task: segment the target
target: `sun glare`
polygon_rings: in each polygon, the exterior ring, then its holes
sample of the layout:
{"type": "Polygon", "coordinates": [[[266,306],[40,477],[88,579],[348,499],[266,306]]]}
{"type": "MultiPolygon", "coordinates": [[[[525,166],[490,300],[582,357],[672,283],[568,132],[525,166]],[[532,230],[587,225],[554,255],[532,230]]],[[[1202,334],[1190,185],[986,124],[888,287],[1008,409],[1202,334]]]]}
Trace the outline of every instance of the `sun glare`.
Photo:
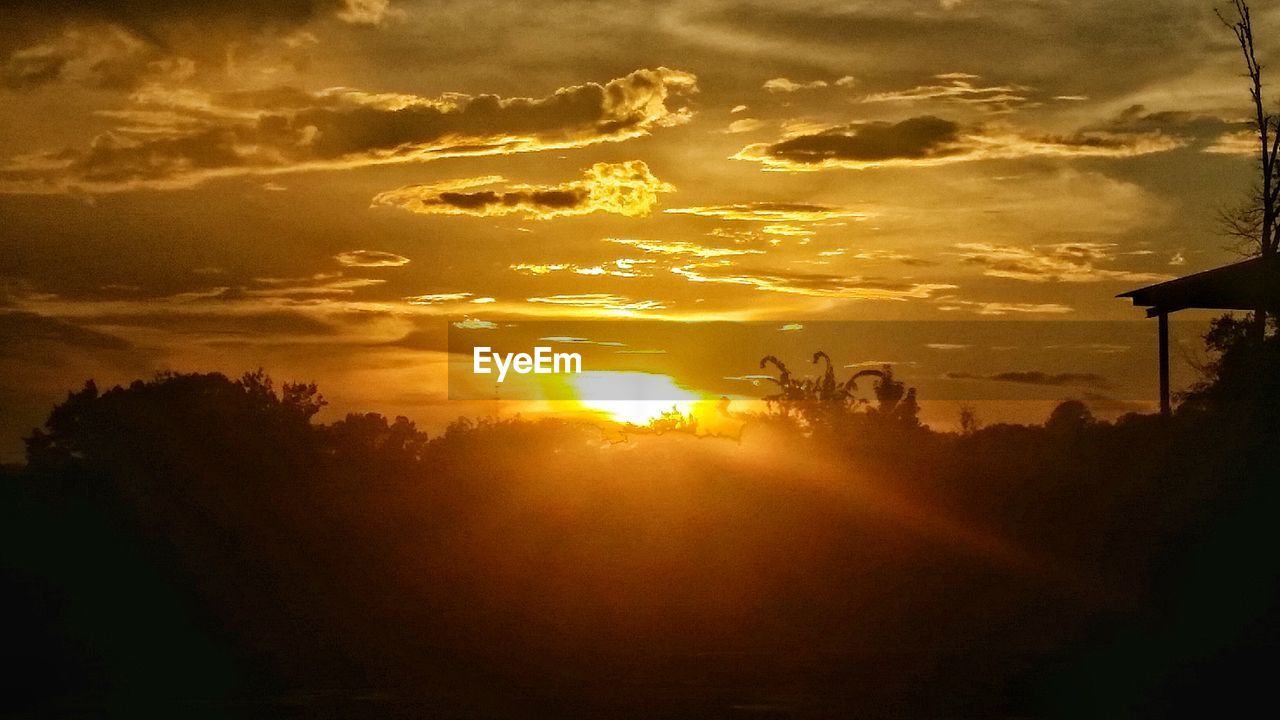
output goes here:
{"type": "Polygon", "coordinates": [[[606,371],[588,371],[571,377],[570,382],[577,397],[577,402],[590,411],[603,414],[620,423],[644,425],[673,410],[685,415],[692,414],[698,401],[703,399],[696,393],[677,384],[669,375],[641,372],[606,371]]]}

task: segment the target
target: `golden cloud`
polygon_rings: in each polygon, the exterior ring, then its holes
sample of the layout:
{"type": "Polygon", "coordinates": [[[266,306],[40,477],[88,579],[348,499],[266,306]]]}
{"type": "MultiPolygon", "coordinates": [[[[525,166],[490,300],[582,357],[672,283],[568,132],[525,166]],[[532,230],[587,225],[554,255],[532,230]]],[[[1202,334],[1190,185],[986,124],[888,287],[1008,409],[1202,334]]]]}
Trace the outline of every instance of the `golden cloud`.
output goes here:
{"type": "Polygon", "coordinates": [[[1073,308],[1057,303],[1026,303],[987,301],[974,301],[964,300],[951,296],[937,298],[939,311],[969,311],[980,315],[995,316],[1013,314],[1068,314],[1074,312],[1073,308]]]}
{"type": "Polygon", "coordinates": [[[709,247],[694,243],[682,241],[670,241],[644,240],[617,238],[607,238],[606,241],[633,247],[647,253],[666,255],[688,255],[701,258],[709,258],[755,254],[764,254],[763,250],[709,247]]]}
{"type": "Polygon", "coordinates": [[[0,168],[0,191],[9,193],[108,192],[142,188],[185,188],[211,178],[432,160],[451,157],[507,154],[571,148],[641,137],[657,128],[684,123],[692,116],[688,108],[668,105],[697,91],[695,75],[659,67],[639,70],[603,84],[591,83],[563,88],[540,98],[507,98],[450,93],[434,98],[400,94],[372,94],[341,87],[313,93],[289,87],[215,94],[150,86],[132,96],[129,108],[113,115],[122,125],[95,138],[87,149],[46,152],[12,158],[0,168]]]}
{"type": "Polygon", "coordinates": [[[342,0],[335,16],[339,19],[350,24],[375,26],[380,24],[393,12],[390,0],[342,0]]]}
{"type": "Polygon", "coordinates": [[[568,263],[544,264],[521,263],[511,265],[510,269],[524,274],[535,275],[545,275],[565,271],[580,275],[593,276],[607,276],[627,278],[646,277],[651,276],[636,269],[637,265],[654,263],[654,260],[642,259],[620,258],[608,262],[587,266],[568,263]]]}
{"type": "Polygon", "coordinates": [[[397,207],[422,214],[467,215],[484,217],[520,214],[526,218],[541,220],[603,212],[632,217],[647,216],[657,202],[659,193],[672,192],[675,188],[654,176],[643,161],[634,160],[620,163],[596,163],[585,170],[583,179],[555,185],[513,185],[500,189],[479,189],[507,182],[503,177],[493,176],[435,184],[409,186],[381,193],[373,199],[373,204],[397,207]]]}
{"type": "Polygon", "coordinates": [[[626,313],[636,311],[659,310],[666,308],[660,302],[652,300],[642,300],[636,301],[626,297],[605,293],[589,293],[585,294],[565,294],[542,297],[533,297],[527,298],[527,302],[579,308],[618,311],[626,313]]]}
{"type": "Polygon", "coordinates": [[[461,329],[484,330],[495,329],[499,326],[493,322],[475,318],[467,318],[463,320],[451,323],[453,327],[461,329]]]}
{"type": "Polygon", "coordinates": [[[1203,149],[1204,153],[1249,156],[1259,153],[1259,142],[1257,133],[1252,130],[1243,130],[1224,133],[1203,149]]]}
{"type": "MultiPolygon", "coordinates": [[[[934,261],[921,258],[905,253],[887,250],[867,250],[848,255],[850,259],[869,261],[891,261],[910,266],[917,266],[922,267],[936,265],[934,261]]],[[[819,256],[832,256],[845,255],[844,248],[831,251],[819,252],[819,256]]]]}
{"type": "Polygon", "coordinates": [[[463,301],[473,296],[471,292],[454,292],[452,293],[441,293],[417,295],[404,298],[410,305],[434,305],[438,304],[463,301]]]}
{"type": "Polygon", "coordinates": [[[827,88],[828,82],[821,80],[816,80],[804,82],[799,82],[793,81],[785,77],[779,77],[768,80],[763,84],[762,88],[771,93],[789,93],[803,90],[827,88]]]}
{"type": "Polygon", "coordinates": [[[1018,85],[998,85],[982,86],[974,83],[980,76],[964,73],[950,73],[934,76],[941,83],[921,85],[908,89],[869,94],[863,98],[863,102],[906,103],[929,101],[957,103],[976,106],[991,111],[1001,112],[1010,110],[1015,106],[1028,102],[1027,94],[1032,88],[1018,85]]]}
{"type": "Polygon", "coordinates": [[[354,250],[340,253],[334,257],[340,264],[350,267],[380,268],[385,267],[400,267],[409,263],[411,259],[394,253],[369,250],[354,250]]]}
{"type": "Polygon", "coordinates": [[[776,230],[783,227],[778,223],[812,223],[830,221],[845,218],[864,218],[867,214],[840,207],[814,204],[770,202],[751,202],[732,204],[667,209],[665,213],[695,215],[729,220],[750,221],[773,223],[776,230]]]}
{"type": "Polygon", "coordinates": [[[352,295],[356,290],[383,284],[386,280],[375,278],[341,278],[339,279],[321,279],[314,282],[306,282],[296,283],[290,282],[279,284],[275,287],[243,290],[244,295],[262,297],[329,296],[352,295]]]}
{"type": "Polygon", "coordinates": [[[1024,247],[983,243],[961,243],[956,245],[963,262],[984,267],[984,275],[1034,282],[1058,282],[1081,283],[1117,280],[1132,282],[1152,282],[1170,279],[1168,274],[1099,268],[1096,264],[1115,260],[1114,244],[1081,242],[1040,246],[1024,247]]]}
{"type": "Polygon", "coordinates": [[[734,134],[751,132],[766,127],[768,123],[755,118],[748,117],[733,121],[720,132],[727,134],[734,134]]]}
{"type": "Polygon", "coordinates": [[[787,237],[811,237],[817,233],[812,229],[785,223],[765,225],[761,230],[766,234],[787,237]]]}
{"type": "Polygon", "coordinates": [[[381,285],[387,281],[377,278],[357,278],[345,277],[342,272],[320,273],[302,277],[254,277],[245,285],[216,287],[182,293],[170,296],[171,300],[182,302],[209,300],[228,301],[239,301],[251,299],[274,300],[289,304],[318,302],[325,299],[349,296],[361,289],[381,285]]]}
{"type": "Polygon", "coordinates": [[[692,282],[742,285],[765,291],[824,298],[897,300],[926,299],[936,292],[958,287],[950,284],[899,283],[859,277],[771,270],[755,271],[735,269],[731,261],[721,260],[693,264],[672,268],[673,272],[692,282]]]}

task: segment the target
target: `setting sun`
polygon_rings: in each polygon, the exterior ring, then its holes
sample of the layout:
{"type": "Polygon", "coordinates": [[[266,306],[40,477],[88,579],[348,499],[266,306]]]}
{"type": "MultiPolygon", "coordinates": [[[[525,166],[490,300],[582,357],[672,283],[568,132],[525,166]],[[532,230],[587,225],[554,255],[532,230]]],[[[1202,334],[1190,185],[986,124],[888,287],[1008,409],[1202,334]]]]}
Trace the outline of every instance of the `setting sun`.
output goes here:
{"type": "Polygon", "coordinates": [[[640,372],[608,371],[587,371],[568,380],[577,394],[578,402],[587,409],[602,414],[617,422],[643,426],[673,410],[684,416],[693,415],[699,401],[703,399],[696,393],[680,386],[670,376],[640,372]]]}

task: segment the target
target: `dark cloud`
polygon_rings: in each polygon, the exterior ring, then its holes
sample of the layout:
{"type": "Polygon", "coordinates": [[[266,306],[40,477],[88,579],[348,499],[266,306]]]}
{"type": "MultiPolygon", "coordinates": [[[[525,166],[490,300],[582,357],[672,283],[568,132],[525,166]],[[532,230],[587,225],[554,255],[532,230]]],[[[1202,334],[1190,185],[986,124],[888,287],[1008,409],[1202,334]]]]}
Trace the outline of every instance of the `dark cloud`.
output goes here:
{"type": "Polygon", "coordinates": [[[107,350],[127,350],[132,347],[129,342],[116,336],[101,332],[57,318],[26,311],[8,310],[0,312],[0,356],[17,356],[36,350],[33,346],[39,343],[51,343],[72,348],[107,350]]]}
{"type": "Polygon", "coordinates": [[[743,47],[774,48],[780,59],[796,55],[810,67],[873,67],[880,76],[917,77],[922,67],[934,71],[959,70],[995,77],[1015,69],[1038,86],[1052,88],[1054,92],[1086,93],[1092,97],[1110,97],[1165,80],[1186,79],[1188,68],[1209,46],[1232,52],[1207,4],[1190,0],[1147,3],[1118,3],[1111,0],[988,0],[950,3],[901,0],[849,3],[743,1],[709,5],[688,15],[689,35],[743,47]],[[1081,71],[1106,62],[1106,72],[1081,71]]]}
{"type": "Polygon", "coordinates": [[[939,12],[934,8],[910,7],[913,12],[901,12],[887,2],[846,7],[822,5],[797,6],[774,3],[737,2],[725,4],[705,14],[703,18],[763,36],[806,40],[814,43],[842,45],[862,41],[884,44],[917,42],[921,36],[970,36],[991,31],[999,24],[992,18],[977,17],[967,13],[961,15],[939,12]]]}
{"type": "Polygon", "coordinates": [[[1144,105],[1136,104],[1128,107],[1112,119],[1090,127],[1086,131],[1099,131],[1107,133],[1158,134],[1182,139],[1187,145],[1197,149],[1208,149],[1219,152],[1224,151],[1220,148],[1214,148],[1213,144],[1238,134],[1248,139],[1244,146],[1244,152],[1256,152],[1255,139],[1247,121],[1241,120],[1229,120],[1215,115],[1174,110],[1149,111],[1144,105]]]}
{"type": "Polygon", "coordinates": [[[12,89],[27,90],[57,80],[61,75],[69,59],[65,54],[54,52],[32,52],[23,54],[15,54],[4,64],[0,79],[4,86],[12,89]]]}
{"type": "Polygon", "coordinates": [[[860,168],[888,165],[927,165],[987,159],[1012,159],[1028,157],[1126,157],[1170,150],[1186,144],[1185,140],[1157,129],[1140,130],[1121,126],[1083,129],[1074,133],[1054,135],[987,126],[964,126],[954,121],[926,115],[895,122],[861,122],[798,135],[777,142],[748,145],[735,155],[736,159],[760,162],[774,170],[808,170],[831,167],[860,168]]]}
{"type": "Polygon", "coordinates": [[[1099,389],[1109,389],[1113,384],[1105,377],[1099,374],[1071,372],[1063,373],[1048,373],[1041,371],[1010,371],[986,375],[960,372],[951,372],[946,374],[946,378],[961,380],[977,380],[1043,386],[1066,387],[1087,387],[1099,389]]]}
{"type": "Polygon", "coordinates": [[[280,2],[251,2],[244,0],[213,0],[196,4],[137,0],[116,0],[35,2],[20,0],[7,4],[6,32],[0,42],[0,85],[21,91],[66,78],[99,88],[132,89],[145,80],[194,73],[197,66],[222,68],[232,54],[242,58],[253,55],[269,39],[286,37],[313,21],[330,17],[361,25],[378,25],[390,9],[387,0],[284,0],[280,2]]]}
{"type": "Polygon", "coordinates": [[[292,30],[315,20],[332,17],[356,24],[376,24],[388,11],[390,3],[377,0],[274,0],[270,2],[257,2],[253,0],[206,0],[202,2],[173,2],[159,0],[10,0],[6,5],[12,42],[29,42],[46,37],[50,32],[72,27],[111,26],[127,32],[139,41],[161,50],[179,52],[202,35],[207,39],[221,40],[267,32],[292,30]]]}
{"type": "Polygon", "coordinates": [[[1211,137],[1228,130],[1237,130],[1250,127],[1245,121],[1231,121],[1212,115],[1175,110],[1149,111],[1147,107],[1141,104],[1135,104],[1126,108],[1108,121],[1095,125],[1087,129],[1133,132],[1153,132],[1160,131],[1175,134],[1211,137]]]}
{"type": "Polygon", "coordinates": [[[770,156],[802,164],[820,163],[829,160],[872,162],[894,159],[919,159],[952,155],[962,151],[956,145],[960,137],[960,124],[932,116],[922,116],[895,123],[875,122],[829,129],[812,135],[803,135],[774,144],[770,150],[770,156]]]}
{"type": "Polygon", "coordinates": [[[149,310],[141,308],[136,312],[100,313],[83,318],[84,324],[100,326],[147,328],[160,329],[179,334],[292,336],[301,335],[333,335],[338,331],[335,327],[315,317],[298,312],[288,311],[222,312],[149,310]]]}
{"type": "Polygon", "coordinates": [[[491,191],[465,192],[444,192],[424,200],[424,205],[455,209],[470,214],[482,215],[499,214],[520,209],[541,210],[555,212],[582,206],[590,195],[583,189],[570,190],[535,189],[500,192],[491,191]]]}
{"type": "Polygon", "coordinates": [[[507,98],[448,94],[437,98],[367,93],[343,89],[310,93],[290,88],[199,97],[157,89],[135,95],[132,110],[115,114],[130,124],[95,138],[86,150],[65,150],[16,160],[0,171],[0,192],[116,191],[144,187],[186,187],[212,177],[427,160],[448,157],[501,154],[576,147],[643,136],[656,128],[685,122],[689,113],[682,107],[668,107],[667,103],[696,91],[696,78],[688,73],[660,68],[638,71],[603,84],[591,83],[564,88],[540,98],[507,98]]]}
{"type": "Polygon", "coordinates": [[[19,17],[40,15],[51,18],[106,22],[132,28],[149,35],[157,35],[163,26],[185,23],[199,23],[231,18],[246,25],[259,26],[270,24],[300,24],[321,13],[336,13],[347,4],[342,0],[274,0],[270,2],[258,2],[254,0],[207,0],[191,3],[180,3],[163,0],[11,0],[5,5],[19,17]]]}

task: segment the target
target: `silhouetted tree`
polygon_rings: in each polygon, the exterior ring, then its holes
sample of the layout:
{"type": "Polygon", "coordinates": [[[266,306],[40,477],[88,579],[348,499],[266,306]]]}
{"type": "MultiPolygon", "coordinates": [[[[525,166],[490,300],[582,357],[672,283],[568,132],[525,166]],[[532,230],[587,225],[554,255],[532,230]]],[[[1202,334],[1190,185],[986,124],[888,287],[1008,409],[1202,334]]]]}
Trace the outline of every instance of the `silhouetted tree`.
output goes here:
{"type": "Polygon", "coordinates": [[[160,373],[151,382],[135,381],[127,388],[117,387],[101,394],[92,379],[51,412],[44,429],[36,429],[27,441],[28,462],[36,470],[65,470],[131,462],[146,465],[209,455],[219,446],[259,445],[288,438],[301,442],[307,440],[309,422],[325,403],[315,384],[285,384],[277,395],[272,380],[260,369],[232,382],[219,373],[201,374],[160,373]]]}
{"type": "MultiPolygon", "coordinates": [[[[918,415],[919,411],[915,388],[907,388],[903,382],[894,379],[891,366],[885,365],[874,388],[877,404],[867,411],[873,415],[890,420],[893,424],[904,427],[919,427],[918,415]]],[[[863,373],[874,373],[877,371],[863,371],[863,373]]]]}
{"type": "Polygon", "coordinates": [[[824,362],[823,372],[815,377],[797,378],[781,360],[774,356],[765,356],[760,363],[761,370],[772,364],[777,370],[778,377],[769,379],[778,386],[778,391],[763,398],[773,411],[785,417],[795,417],[812,428],[834,427],[855,414],[883,421],[889,424],[907,427],[918,427],[918,408],[915,388],[906,388],[905,384],[894,379],[891,366],[886,365],[881,369],[863,369],[852,374],[843,382],[836,378],[834,366],[828,354],[818,350],[812,357],[812,363],[824,362]],[[858,380],[866,377],[877,377],[873,390],[876,400],[874,405],[856,395],[858,380]]]}
{"type": "Polygon", "coordinates": [[[29,443],[31,466],[0,476],[0,586],[10,610],[0,618],[0,660],[27,670],[0,676],[1,714],[20,716],[207,716],[279,714],[282,696],[303,714],[473,717],[714,717],[725,703],[772,697],[822,698],[822,708],[797,707],[796,716],[876,716],[889,706],[907,716],[1105,716],[1116,707],[1164,717],[1174,698],[1199,697],[1227,713],[1270,692],[1276,632],[1274,538],[1277,423],[1240,422],[1239,396],[1270,382],[1240,321],[1220,321],[1207,340],[1217,359],[1197,401],[1184,403],[1172,422],[1133,414],[1113,424],[1096,420],[1079,400],[1060,404],[1043,426],[996,424],[959,435],[917,426],[915,394],[885,368],[840,377],[826,353],[814,353],[815,376],[799,379],[776,357],[763,362],[779,371],[773,406],[803,419],[746,431],[738,443],[638,432],[622,444],[582,422],[491,418],[460,421],[430,440],[407,419],[355,413],[326,426],[313,421],[322,401],[312,385],[275,387],[265,375],[166,375],[103,392],[91,382],[58,405],[29,443]],[[876,385],[860,398],[852,381],[870,376],[876,385]]]}
{"type": "Polygon", "coordinates": [[[1252,317],[1238,318],[1227,315],[1213,320],[1204,338],[1206,349],[1212,353],[1212,359],[1200,369],[1204,378],[1183,395],[1180,411],[1190,414],[1210,412],[1235,424],[1252,424],[1255,431],[1274,427],[1280,419],[1280,360],[1280,337],[1273,333],[1259,342],[1254,334],[1252,317]]]}
{"type": "Polygon", "coordinates": [[[1093,425],[1096,421],[1092,413],[1084,402],[1079,400],[1066,400],[1057,405],[1051,413],[1045,423],[1046,430],[1057,435],[1073,436],[1093,425]]]}
{"type": "Polygon", "coordinates": [[[686,415],[675,406],[668,410],[662,411],[659,416],[650,420],[646,428],[658,433],[669,432],[683,432],[697,434],[699,424],[696,416],[691,413],[686,415]]]}
{"type": "Polygon", "coordinates": [[[418,460],[428,440],[427,434],[418,430],[414,422],[403,416],[397,416],[393,423],[388,423],[385,417],[377,413],[352,414],[326,427],[324,431],[329,439],[328,452],[353,459],[367,460],[371,458],[388,458],[400,460],[418,460]]]}

